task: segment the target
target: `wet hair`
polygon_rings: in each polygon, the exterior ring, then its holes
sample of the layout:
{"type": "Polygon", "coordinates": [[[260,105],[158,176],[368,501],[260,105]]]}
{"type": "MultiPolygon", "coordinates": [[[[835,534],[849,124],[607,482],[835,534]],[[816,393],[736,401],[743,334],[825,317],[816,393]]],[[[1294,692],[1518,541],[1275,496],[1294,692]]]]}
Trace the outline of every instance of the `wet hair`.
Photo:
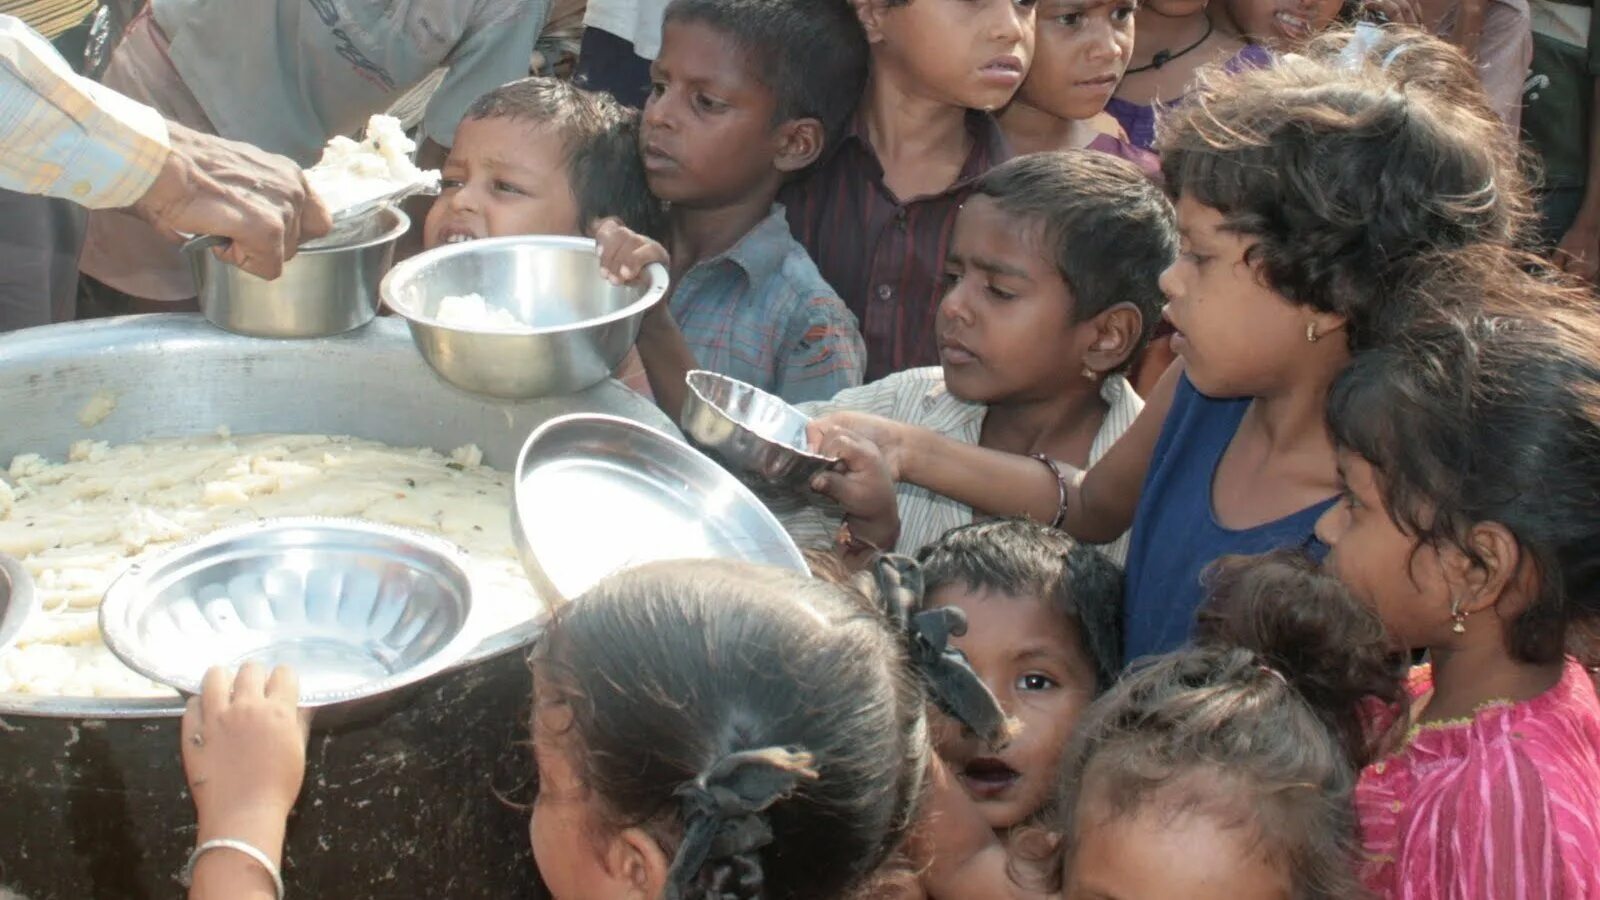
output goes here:
{"type": "Polygon", "coordinates": [[[901,843],[913,823],[931,750],[924,710],[931,699],[990,741],[1004,740],[1004,720],[995,699],[944,640],[958,616],[914,612],[920,574],[908,560],[888,560],[877,566],[870,594],[784,570],[722,561],[654,563],[611,577],[556,612],[533,654],[537,704],[561,703],[572,713],[567,749],[607,828],[644,827],[673,859],[665,895],[668,900],[798,900],[842,897],[866,885],[901,843]]]}
{"type": "Polygon", "coordinates": [[[988,520],[954,528],[918,553],[929,595],[945,586],[959,586],[971,591],[989,590],[1015,597],[1037,597],[1072,625],[1081,645],[1075,649],[1088,660],[1095,675],[1097,693],[1108,689],[1120,670],[1121,618],[1124,579],[1122,570],[1104,554],[1058,530],[1023,519],[988,520]]]}
{"type": "Polygon", "coordinates": [[[509,82],[479,97],[466,111],[465,119],[510,119],[554,130],[562,142],[567,162],[567,174],[578,209],[580,227],[585,229],[601,218],[616,217],[631,230],[656,237],[663,234],[664,210],[650,192],[638,148],[638,114],[604,93],[590,92],[554,78],[536,77],[509,82]]]}
{"type": "Polygon", "coordinates": [[[1399,697],[1399,661],[1389,657],[1382,642],[1346,646],[1341,640],[1381,636],[1381,624],[1310,561],[1287,554],[1262,558],[1224,560],[1209,576],[1209,597],[1201,612],[1197,642],[1189,648],[1143,661],[1083,714],[1065,759],[1055,817],[1061,837],[1048,870],[1057,891],[1069,876],[1081,832],[1102,822],[1151,813],[1168,817],[1197,816],[1239,833],[1266,859],[1286,868],[1295,900],[1345,900],[1366,896],[1356,877],[1355,815],[1352,800],[1358,769],[1371,755],[1359,728],[1329,727],[1370,692],[1385,699],[1399,697]]]}
{"type": "Polygon", "coordinates": [[[1441,310],[1381,349],[1357,356],[1331,388],[1326,415],[1335,443],[1371,463],[1389,516],[1419,545],[1454,549],[1479,564],[1470,534],[1479,523],[1498,523],[1510,531],[1540,576],[1537,596],[1509,626],[1508,650],[1515,659],[1535,664],[1559,660],[1569,631],[1590,631],[1600,614],[1600,327],[1592,293],[1541,273],[1530,273],[1489,256],[1461,253],[1426,290],[1469,306],[1459,311],[1441,310]]]}
{"type": "Polygon", "coordinates": [[[865,35],[849,3],[838,0],[674,0],[665,10],[664,23],[701,23],[726,37],[746,55],[747,70],[772,92],[776,101],[773,125],[813,117],[823,124],[827,149],[839,140],[861,97],[866,82],[868,51],[865,35]]]}
{"type": "Polygon", "coordinates": [[[1074,295],[1077,321],[1086,321],[1118,303],[1133,303],[1144,321],[1139,347],[1156,327],[1164,297],[1158,285],[1159,275],[1175,261],[1178,251],[1175,211],[1160,187],[1132,163],[1098,151],[1082,149],[1032,154],[1016,158],[987,171],[973,186],[972,195],[990,197],[1005,214],[1042,225],[1042,248],[1074,295]]]}
{"type": "Polygon", "coordinates": [[[1205,72],[1182,104],[1160,121],[1158,143],[1168,189],[1221,212],[1227,229],[1255,240],[1246,258],[1258,263],[1264,284],[1296,304],[1346,317],[1346,336],[1352,351],[1374,345],[1399,329],[1411,312],[1410,295],[1400,288],[1430,251],[1487,243],[1511,243],[1519,239],[1526,202],[1503,124],[1479,104],[1460,105],[1457,96],[1422,77],[1411,85],[1367,55],[1352,63],[1292,54],[1268,68],[1231,73],[1215,67],[1205,72]]]}

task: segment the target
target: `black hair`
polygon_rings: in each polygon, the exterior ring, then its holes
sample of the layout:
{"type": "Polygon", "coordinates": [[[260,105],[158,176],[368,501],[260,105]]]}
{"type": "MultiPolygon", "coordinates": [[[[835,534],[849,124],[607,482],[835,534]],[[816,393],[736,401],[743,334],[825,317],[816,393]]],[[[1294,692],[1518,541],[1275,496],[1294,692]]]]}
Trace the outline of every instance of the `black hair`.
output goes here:
{"type": "Polygon", "coordinates": [[[673,859],[666,897],[684,900],[832,900],[868,884],[914,824],[931,750],[924,710],[932,699],[992,742],[1004,739],[1004,718],[991,693],[945,644],[939,627],[950,620],[912,612],[919,577],[909,562],[880,562],[870,594],[782,569],[722,561],[652,563],[611,577],[557,611],[533,653],[536,703],[562,705],[572,714],[568,737],[575,769],[602,809],[606,827],[649,830],[673,859]]]}
{"type": "Polygon", "coordinates": [[[1068,878],[1082,831],[1100,822],[1150,812],[1169,817],[1197,815],[1247,836],[1263,857],[1287,868],[1294,900],[1350,900],[1367,896],[1356,877],[1356,824],[1352,798],[1358,770],[1374,752],[1353,717],[1363,696],[1399,700],[1402,661],[1387,651],[1380,622],[1310,560],[1293,554],[1222,560],[1208,575],[1209,596],[1201,611],[1195,645],[1141,662],[1082,716],[1063,764],[1062,792],[1054,812],[1061,837],[1049,870],[1055,889],[1068,878]]]}
{"type": "Polygon", "coordinates": [[[918,553],[929,595],[943,586],[958,585],[972,591],[991,590],[1015,597],[1037,597],[1072,624],[1095,675],[1097,693],[1108,689],[1120,670],[1122,601],[1124,580],[1122,570],[1103,553],[1058,530],[1021,518],[978,522],[950,530],[918,553]]]}
{"type": "Polygon", "coordinates": [[[1086,321],[1118,303],[1132,303],[1142,315],[1143,330],[1133,351],[1144,344],[1159,321],[1163,297],[1157,279],[1175,260],[1179,249],[1175,213],[1163,190],[1133,164],[1102,152],[1083,149],[1032,154],[1010,160],[986,172],[973,186],[972,195],[990,197],[1005,214],[1041,224],[1043,248],[1074,296],[1077,321],[1086,321]]]}
{"type": "Polygon", "coordinates": [[[698,22],[731,39],[746,55],[749,70],[774,94],[776,105],[773,125],[813,117],[821,122],[825,133],[825,149],[833,146],[842,134],[859,101],[866,82],[868,53],[865,35],[850,5],[842,0],[675,0],[665,9],[664,24],[698,22]]]}
{"type": "MultiPolygon", "coordinates": [[[[1509,134],[1484,104],[1459,103],[1459,90],[1446,90],[1459,70],[1407,65],[1387,72],[1379,60],[1362,57],[1346,63],[1323,51],[1320,58],[1290,54],[1268,68],[1231,73],[1219,68],[1208,69],[1182,105],[1160,120],[1158,145],[1168,189],[1222,212],[1227,229],[1256,239],[1246,258],[1259,262],[1264,283],[1293,303],[1345,316],[1350,350],[1361,350],[1398,331],[1411,312],[1410,295],[1401,288],[1419,258],[1432,251],[1485,243],[1511,243],[1519,239],[1524,201],[1509,134]]],[[[1418,34],[1418,45],[1437,40],[1418,34]]],[[[1322,39],[1321,47],[1347,34],[1322,39]]]]}
{"type": "Polygon", "coordinates": [[[664,212],[659,201],[650,193],[638,147],[639,113],[624,106],[608,94],[586,91],[558,78],[534,77],[510,82],[481,95],[468,109],[464,118],[475,120],[497,118],[513,119],[553,130],[561,138],[567,159],[567,173],[578,209],[580,227],[587,229],[599,219],[615,217],[636,233],[659,237],[663,234],[664,212]]]}
{"type": "Polygon", "coordinates": [[[1569,630],[1589,630],[1600,615],[1600,320],[1592,293],[1488,255],[1459,253],[1423,291],[1472,305],[1463,311],[1438,310],[1385,347],[1358,356],[1333,383],[1326,413],[1335,443],[1371,463],[1390,518],[1420,545],[1452,548],[1481,564],[1470,537],[1479,523],[1497,522],[1513,534],[1539,574],[1539,593],[1508,629],[1509,653],[1525,663],[1559,661],[1569,630]]]}

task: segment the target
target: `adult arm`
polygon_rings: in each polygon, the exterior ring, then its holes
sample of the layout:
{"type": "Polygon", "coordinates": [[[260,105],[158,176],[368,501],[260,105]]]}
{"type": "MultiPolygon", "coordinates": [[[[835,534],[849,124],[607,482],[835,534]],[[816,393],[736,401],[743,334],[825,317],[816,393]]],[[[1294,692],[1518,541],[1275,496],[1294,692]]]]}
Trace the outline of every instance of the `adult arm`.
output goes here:
{"type": "Polygon", "coordinates": [[[1588,134],[1588,164],[1585,192],[1577,216],[1555,249],[1553,261],[1559,267],[1569,273],[1593,283],[1600,283],[1600,89],[1593,89],[1588,134]]]}

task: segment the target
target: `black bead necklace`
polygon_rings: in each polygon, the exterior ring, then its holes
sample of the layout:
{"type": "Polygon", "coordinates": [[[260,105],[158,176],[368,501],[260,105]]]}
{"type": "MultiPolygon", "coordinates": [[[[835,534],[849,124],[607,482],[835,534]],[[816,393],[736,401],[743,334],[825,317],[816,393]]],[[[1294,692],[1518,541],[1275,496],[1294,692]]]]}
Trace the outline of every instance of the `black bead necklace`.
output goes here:
{"type": "Polygon", "coordinates": [[[1152,70],[1158,70],[1173,60],[1181,57],[1193,51],[1203,44],[1212,34],[1214,30],[1214,21],[1206,14],[1206,30],[1194,43],[1178,51],[1163,49],[1155,53],[1150,63],[1141,66],[1128,68],[1124,74],[1132,74],[1152,70]]]}

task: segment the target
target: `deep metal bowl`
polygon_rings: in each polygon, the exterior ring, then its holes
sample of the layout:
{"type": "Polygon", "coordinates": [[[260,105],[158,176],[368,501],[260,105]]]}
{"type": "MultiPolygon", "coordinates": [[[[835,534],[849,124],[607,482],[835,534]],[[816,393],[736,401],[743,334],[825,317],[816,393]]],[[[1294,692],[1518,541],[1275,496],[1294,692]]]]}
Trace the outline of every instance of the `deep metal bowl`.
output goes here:
{"type": "Polygon", "coordinates": [[[438,247],[398,264],[381,282],[383,303],[407,320],[420,354],[444,380],[466,391],[506,399],[525,399],[565,395],[605,381],[634,346],[643,315],[665,295],[669,275],[659,264],[647,267],[645,286],[611,284],[602,276],[592,239],[556,236],[519,236],[474,241],[438,247]],[[440,323],[436,317],[441,299],[471,294],[481,295],[489,306],[507,310],[529,326],[529,330],[515,333],[465,329],[440,323]]]}
{"type": "Polygon", "coordinates": [[[747,481],[764,486],[804,491],[816,473],[838,461],[811,451],[806,431],[810,418],[781,399],[741,381],[708,371],[695,369],[685,376],[689,392],[679,421],[685,435],[747,481]]]}
{"type": "Polygon", "coordinates": [[[132,566],[111,585],[99,610],[104,642],[125,664],[146,676],[187,693],[197,693],[205,670],[216,665],[233,668],[250,661],[294,667],[300,676],[302,706],[324,706],[378,696],[409,685],[451,666],[473,646],[471,588],[462,566],[464,552],[445,541],[409,531],[352,520],[293,518],[264,521],[221,531],[179,547],[153,561],[132,566]]]}
{"type": "Polygon", "coordinates": [[[771,512],[749,490],[710,459],[684,443],[637,422],[610,416],[581,414],[552,419],[533,432],[522,449],[514,478],[513,531],[528,577],[543,601],[552,606],[579,596],[607,575],[647,562],[671,559],[729,558],[809,571],[800,551],[771,512]]]}
{"type": "Polygon", "coordinates": [[[25,622],[37,605],[32,578],[17,560],[5,554],[0,554],[0,652],[15,642],[25,622]]]}
{"type": "Polygon", "coordinates": [[[379,283],[392,263],[395,243],[410,227],[409,217],[395,208],[384,208],[322,239],[303,245],[293,259],[286,261],[281,276],[269,282],[214,257],[204,237],[184,245],[193,272],[201,311],[210,322],[232,333],[261,338],[317,338],[343,333],[365,325],[377,316],[379,283]]]}

